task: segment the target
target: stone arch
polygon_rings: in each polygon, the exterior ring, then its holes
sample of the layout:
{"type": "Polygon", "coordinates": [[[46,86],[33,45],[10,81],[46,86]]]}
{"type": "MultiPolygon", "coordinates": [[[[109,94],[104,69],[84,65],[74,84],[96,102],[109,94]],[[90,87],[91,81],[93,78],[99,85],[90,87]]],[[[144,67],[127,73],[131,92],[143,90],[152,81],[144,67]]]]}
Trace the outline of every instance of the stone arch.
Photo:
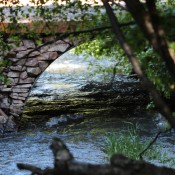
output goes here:
{"type": "Polygon", "coordinates": [[[17,124],[21,117],[26,101],[31,89],[34,84],[36,80],[45,70],[48,66],[60,56],[72,48],[82,43],[83,43],[83,38],[81,42],[76,40],[78,38],[66,38],[58,40],[53,43],[51,42],[55,39],[52,37],[43,37],[42,39],[43,43],[42,46],[37,47],[35,40],[31,39],[25,39],[21,40],[19,47],[13,44],[13,49],[7,53],[3,59],[7,60],[11,63],[3,69],[2,74],[6,76],[9,81],[9,84],[2,83],[0,86],[0,131],[13,131],[17,129],[17,124]]]}

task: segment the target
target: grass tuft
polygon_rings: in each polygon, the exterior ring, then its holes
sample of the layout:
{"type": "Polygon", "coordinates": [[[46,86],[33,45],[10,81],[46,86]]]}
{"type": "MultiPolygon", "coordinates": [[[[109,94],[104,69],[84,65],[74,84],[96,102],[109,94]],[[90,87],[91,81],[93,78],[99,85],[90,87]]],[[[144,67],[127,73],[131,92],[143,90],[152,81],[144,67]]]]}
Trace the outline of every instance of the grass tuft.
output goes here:
{"type": "MultiPolygon", "coordinates": [[[[114,153],[121,154],[122,154],[129,158],[136,160],[138,160],[140,159],[139,154],[141,152],[146,148],[150,141],[144,141],[144,142],[140,140],[140,136],[139,129],[138,125],[129,124],[128,130],[119,134],[117,134],[114,132],[110,133],[106,135],[105,144],[105,145],[102,150],[106,153],[108,160],[114,153]]],[[[160,146],[153,145],[150,149],[146,151],[143,158],[147,161],[151,161],[154,160],[159,163],[166,163],[168,162],[175,163],[174,161],[172,162],[172,158],[169,158],[167,152],[162,150],[164,149],[160,146]]]]}

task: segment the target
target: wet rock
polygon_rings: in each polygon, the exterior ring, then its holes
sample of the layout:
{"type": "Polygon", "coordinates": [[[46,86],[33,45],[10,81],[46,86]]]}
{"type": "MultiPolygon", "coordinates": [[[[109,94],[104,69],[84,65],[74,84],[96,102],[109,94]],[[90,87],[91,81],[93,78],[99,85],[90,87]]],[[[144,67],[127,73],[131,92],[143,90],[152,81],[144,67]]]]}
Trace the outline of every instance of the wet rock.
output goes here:
{"type": "Polygon", "coordinates": [[[52,127],[56,126],[69,124],[75,122],[79,122],[83,120],[84,118],[84,116],[80,114],[62,114],[62,115],[55,117],[50,118],[49,121],[46,122],[46,126],[48,127],[52,127]]]}
{"type": "Polygon", "coordinates": [[[4,130],[5,128],[5,132],[13,132],[17,130],[17,126],[14,120],[13,116],[9,116],[8,121],[5,125],[4,130]]]}
{"type": "Polygon", "coordinates": [[[54,117],[50,118],[48,122],[46,122],[46,126],[49,127],[59,126],[57,125],[60,123],[67,123],[67,118],[66,118],[62,116],[58,117],[54,117]]]}

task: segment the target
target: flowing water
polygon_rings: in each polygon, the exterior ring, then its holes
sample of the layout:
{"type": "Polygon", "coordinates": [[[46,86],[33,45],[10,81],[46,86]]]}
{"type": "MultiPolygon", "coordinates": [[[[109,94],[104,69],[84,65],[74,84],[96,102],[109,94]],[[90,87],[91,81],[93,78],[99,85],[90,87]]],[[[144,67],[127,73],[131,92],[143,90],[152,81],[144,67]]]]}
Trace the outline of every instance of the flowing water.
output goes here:
{"type": "MultiPolygon", "coordinates": [[[[66,144],[74,156],[76,160],[96,164],[107,163],[108,161],[102,149],[105,144],[107,133],[116,132],[116,134],[120,134],[121,132],[126,130],[131,123],[139,125],[140,132],[142,141],[147,141],[154,137],[161,128],[164,122],[160,114],[153,112],[150,113],[146,112],[139,112],[135,113],[121,114],[115,112],[110,114],[106,113],[102,116],[90,117],[77,123],[70,123],[66,125],[55,125],[55,120],[49,120],[39,126],[34,124],[30,127],[24,129],[17,133],[8,134],[1,138],[0,139],[0,175],[27,175],[31,173],[24,171],[19,171],[16,166],[17,163],[21,163],[32,164],[44,168],[48,166],[53,168],[53,156],[51,151],[49,148],[53,137],[61,138],[66,144]]],[[[75,94],[79,93],[78,89],[82,87],[88,81],[96,81],[101,80],[106,81],[110,81],[110,77],[106,79],[101,73],[89,77],[89,73],[96,68],[87,69],[88,63],[80,58],[75,61],[74,58],[69,55],[69,59],[65,57],[60,58],[55,65],[40,77],[30,95],[30,99],[41,98],[47,100],[54,99],[59,94],[62,98],[70,94],[75,94]]],[[[171,157],[175,156],[174,139],[175,135],[173,132],[162,135],[158,140],[157,143],[162,145],[162,154],[165,150],[169,155],[171,157]]],[[[115,62],[112,60],[107,62],[103,61],[97,62],[103,66],[110,66],[115,62]]],[[[125,81],[122,77],[118,75],[118,81],[125,81]]],[[[90,61],[95,62],[91,57],[90,61]]]]}

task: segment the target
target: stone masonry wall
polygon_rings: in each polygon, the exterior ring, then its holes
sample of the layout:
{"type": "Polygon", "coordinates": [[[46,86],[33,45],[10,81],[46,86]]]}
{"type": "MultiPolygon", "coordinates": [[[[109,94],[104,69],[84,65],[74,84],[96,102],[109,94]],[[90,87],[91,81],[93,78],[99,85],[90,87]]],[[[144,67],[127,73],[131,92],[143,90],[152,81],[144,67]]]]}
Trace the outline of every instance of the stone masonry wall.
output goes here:
{"type": "MultiPolygon", "coordinates": [[[[67,39],[63,40],[59,40],[54,43],[50,44],[43,44],[43,46],[37,47],[34,40],[25,39],[21,41],[20,46],[16,46],[12,41],[13,49],[6,54],[5,59],[10,61],[10,65],[4,68],[2,73],[7,76],[10,83],[6,84],[1,83],[0,86],[0,131],[12,131],[16,130],[17,126],[16,125],[20,119],[27,98],[30,92],[30,90],[33,85],[38,77],[51,63],[61,55],[77,44],[72,42],[67,39]]],[[[49,37],[43,38],[43,43],[46,43],[54,39],[49,37]]]]}

